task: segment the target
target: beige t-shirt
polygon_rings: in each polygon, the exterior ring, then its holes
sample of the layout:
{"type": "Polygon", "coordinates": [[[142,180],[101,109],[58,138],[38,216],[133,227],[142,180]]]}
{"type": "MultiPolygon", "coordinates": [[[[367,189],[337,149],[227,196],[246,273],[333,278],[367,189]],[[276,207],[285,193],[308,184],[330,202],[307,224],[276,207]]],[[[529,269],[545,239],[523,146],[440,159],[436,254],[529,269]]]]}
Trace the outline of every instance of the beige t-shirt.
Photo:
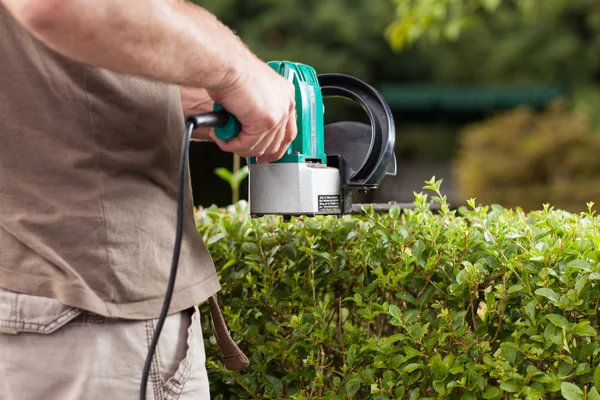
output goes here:
{"type": "MultiPolygon", "coordinates": [[[[0,4],[0,288],[57,299],[67,305],[82,308],[105,316],[137,319],[158,317],[168,282],[176,229],[178,174],[184,123],[178,87],[118,74],[73,61],[52,51],[25,31],[10,15],[0,4]]],[[[172,313],[201,303],[220,289],[214,264],[195,226],[192,197],[188,178],[185,227],[175,292],[171,304],[172,313]]]]}

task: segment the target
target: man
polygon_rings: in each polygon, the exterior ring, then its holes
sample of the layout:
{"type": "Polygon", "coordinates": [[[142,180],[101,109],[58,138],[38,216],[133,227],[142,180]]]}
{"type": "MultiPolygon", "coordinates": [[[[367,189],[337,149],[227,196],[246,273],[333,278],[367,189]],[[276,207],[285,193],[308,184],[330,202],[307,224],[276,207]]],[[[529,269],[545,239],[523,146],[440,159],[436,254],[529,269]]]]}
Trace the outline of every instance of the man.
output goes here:
{"type": "MultiPolygon", "coordinates": [[[[201,7],[179,0],[0,0],[0,383],[0,399],[62,400],[81,399],[137,399],[144,361],[165,294],[174,243],[178,170],[185,115],[211,110],[215,100],[239,118],[243,129],[239,137],[228,142],[218,141],[210,130],[198,130],[194,138],[212,140],[224,151],[255,157],[262,163],[278,160],[296,134],[293,85],[252,54],[229,29],[201,7]]],[[[197,307],[220,289],[214,265],[195,228],[191,195],[188,186],[185,230],[175,291],[151,370],[147,394],[149,399],[208,399],[209,395],[202,335],[197,307]]]]}

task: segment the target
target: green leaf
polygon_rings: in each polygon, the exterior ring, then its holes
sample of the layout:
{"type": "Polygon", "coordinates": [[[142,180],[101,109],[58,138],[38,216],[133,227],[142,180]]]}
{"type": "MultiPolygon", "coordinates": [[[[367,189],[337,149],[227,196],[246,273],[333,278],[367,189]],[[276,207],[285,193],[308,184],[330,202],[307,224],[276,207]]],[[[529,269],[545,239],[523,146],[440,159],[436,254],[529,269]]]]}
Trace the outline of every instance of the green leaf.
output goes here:
{"type": "Polygon", "coordinates": [[[467,283],[471,277],[471,276],[470,272],[466,269],[463,269],[459,271],[456,276],[456,280],[459,285],[463,285],[467,283]]]}
{"type": "Polygon", "coordinates": [[[283,385],[281,381],[277,378],[273,376],[269,375],[266,375],[266,386],[269,390],[269,392],[274,393],[280,395],[283,391],[283,385]]]}
{"type": "Polygon", "coordinates": [[[584,394],[582,390],[577,386],[569,382],[563,382],[561,385],[561,393],[563,397],[567,400],[584,400],[584,394]]]}
{"type": "Polygon", "coordinates": [[[345,390],[347,395],[351,398],[357,393],[360,388],[360,384],[357,383],[353,384],[347,383],[345,386],[345,390]]]}
{"type": "Polygon", "coordinates": [[[400,292],[396,294],[397,299],[398,298],[400,298],[408,302],[409,303],[414,305],[416,302],[416,298],[415,300],[414,296],[407,292],[400,292]]]}
{"type": "Polygon", "coordinates": [[[482,375],[481,375],[473,369],[468,369],[465,375],[467,379],[467,387],[471,390],[478,389],[481,391],[483,391],[485,387],[485,381],[482,375]]]}
{"type": "Polygon", "coordinates": [[[522,383],[514,381],[509,381],[507,382],[502,382],[500,385],[500,389],[510,393],[518,392],[522,387],[522,383]]]}
{"type": "Polygon", "coordinates": [[[256,243],[250,242],[246,242],[242,244],[242,248],[247,252],[251,254],[258,254],[260,253],[260,249],[256,243]]]}
{"type": "Polygon", "coordinates": [[[400,215],[400,207],[396,205],[393,205],[389,210],[389,214],[392,219],[397,219],[400,215]]]}
{"type": "Polygon", "coordinates": [[[400,354],[397,354],[393,356],[390,362],[390,366],[393,368],[397,368],[404,362],[405,358],[404,356],[400,354]]]}
{"type": "Polygon", "coordinates": [[[391,304],[388,309],[391,316],[395,318],[396,319],[401,320],[402,314],[401,309],[397,306],[393,304],[391,304]]]}
{"type": "Polygon", "coordinates": [[[385,372],[384,370],[382,384],[384,388],[390,388],[394,386],[397,380],[394,371],[388,370],[386,370],[385,372]]]}
{"type": "Polygon", "coordinates": [[[587,276],[585,275],[583,275],[578,278],[577,279],[574,286],[575,286],[575,290],[578,296],[579,295],[580,295],[585,287],[588,281],[587,276]]]}
{"type": "Polygon", "coordinates": [[[435,391],[441,395],[447,394],[446,393],[446,386],[444,382],[445,381],[434,380],[432,384],[432,385],[435,391]]]}
{"type": "Polygon", "coordinates": [[[238,261],[238,260],[234,258],[235,259],[230,259],[226,264],[225,263],[221,269],[221,271],[225,270],[231,266],[237,263],[238,261]]]}
{"type": "Polygon", "coordinates": [[[600,387],[600,365],[595,369],[593,377],[594,386],[597,388],[600,387]]]}
{"type": "Polygon", "coordinates": [[[535,387],[531,386],[527,386],[525,389],[526,399],[529,400],[537,400],[541,399],[544,395],[543,391],[535,387]]]}
{"type": "Polygon", "coordinates": [[[401,235],[403,239],[408,239],[410,234],[409,233],[408,229],[403,225],[398,224],[396,227],[396,231],[401,235]]]}
{"type": "Polygon", "coordinates": [[[589,274],[588,279],[593,281],[596,280],[600,280],[600,273],[596,272],[593,272],[589,274]]]}
{"type": "Polygon", "coordinates": [[[492,399],[497,397],[501,395],[501,394],[500,390],[497,387],[493,386],[489,386],[483,395],[483,398],[486,399],[492,399]]]}
{"type": "Polygon", "coordinates": [[[410,395],[409,400],[418,400],[419,398],[420,393],[420,389],[418,388],[416,388],[412,390],[410,395]]]}
{"type": "Polygon", "coordinates": [[[355,293],[353,297],[354,300],[356,304],[360,306],[361,305],[363,304],[363,299],[361,294],[359,293],[355,293]]]}
{"type": "Polygon", "coordinates": [[[600,400],[600,395],[598,391],[595,386],[591,388],[588,394],[588,400],[600,400]]]}
{"type": "Polygon", "coordinates": [[[374,399],[371,400],[390,400],[390,398],[384,395],[378,395],[372,398],[374,399]]]}
{"type": "Polygon", "coordinates": [[[586,360],[593,355],[597,348],[598,348],[598,344],[594,343],[590,343],[583,345],[579,352],[577,359],[577,360],[581,362],[586,360]]]}
{"type": "Polygon", "coordinates": [[[524,288],[524,286],[520,284],[515,284],[517,285],[512,285],[512,286],[508,288],[507,292],[510,293],[518,292],[524,288]]]}
{"type": "Polygon", "coordinates": [[[461,400],[477,400],[477,398],[473,392],[466,392],[461,396],[461,400]]]}
{"type": "Polygon", "coordinates": [[[431,365],[431,369],[435,378],[438,380],[444,379],[448,374],[448,368],[445,363],[441,360],[440,356],[436,354],[433,358],[432,356],[431,365]]]}
{"type": "Polygon", "coordinates": [[[586,271],[590,271],[591,269],[590,265],[585,261],[583,260],[574,260],[567,264],[568,268],[569,267],[586,271]]]}
{"type": "Polygon", "coordinates": [[[553,343],[557,345],[561,345],[562,339],[562,334],[561,330],[557,328],[554,324],[550,323],[546,326],[544,333],[544,336],[547,342],[549,342],[553,343]]]}
{"type": "Polygon", "coordinates": [[[348,366],[349,367],[353,366],[355,358],[356,358],[358,346],[355,344],[353,344],[349,347],[346,358],[346,362],[348,366]]]}
{"type": "Polygon", "coordinates": [[[206,242],[206,245],[211,245],[215,243],[221,239],[228,236],[227,235],[227,234],[222,232],[211,236],[210,236],[206,242]]]}
{"type": "Polygon", "coordinates": [[[234,177],[232,173],[232,172],[225,168],[220,167],[222,168],[217,168],[213,171],[217,176],[224,180],[231,185],[234,181],[234,177]]]}
{"type": "Polygon", "coordinates": [[[399,386],[394,389],[394,396],[397,398],[403,398],[405,393],[405,387],[403,386],[399,386]]]}
{"type": "Polygon", "coordinates": [[[294,260],[297,258],[297,252],[296,248],[292,245],[288,243],[283,248],[283,253],[287,259],[288,258],[294,260]]]}
{"type": "Polygon", "coordinates": [[[238,170],[233,176],[233,181],[236,187],[239,187],[239,184],[248,176],[249,172],[248,167],[244,166],[238,170]]]}
{"type": "Polygon", "coordinates": [[[405,346],[403,349],[406,354],[405,357],[406,360],[413,358],[419,355],[420,353],[420,351],[414,348],[409,346],[405,346]]]}
{"type": "Polygon", "coordinates": [[[585,336],[594,337],[597,335],[596,331],[592,326],[588,325],[582,325],[584,326],[577,325],[574,330],[577,335],[580,336],[585,336]]]}
{"type": "Polygon", "coordinates": [[[536,302],[537,301],[533,300],[526,305],[525,310],[525,311],[527,315],[530,319],[532,321],[536,321],[535,318],[536,302]]]}
{"type": "Polygon", "coordinates": [[[354,376],[347,380],[345,384],[346,384],[346,386],[350,385],[351,386],[355,385],[359,385],[362,383],[364,383],[364,379],[359,376],[354,375],[354,376]]]}
{"type": "Polygon", "coordinates": [[[366,368],[363,372],[362,374],[364,379],[368,382],[371,381],[373,381],[375,372],[376,371],[372,368],[366,368]]]}
{"type": "Polygon", "coordinates": [[[577,376],[585,375],[590,372],[590,365],[587,363],[581,363],[583,364],[579,364],[575,370],[574,374],[577,376]]]}
{"type": "Polygon", "coordinates": [[[412,254],[418,262],[419,261],[420,261],[421,256],[425,248],[425,244],[421,240],[417,240],[414,244],[411,250],[412,250],[412,254]]]}
{"type": "Polygon", "coordinates": [[[411,372],[415,371],[415,370],[423,367],[423,365],[419,363],[409,363],[402,369],[405,371],[410,373],[411,372]]]}
{"type": "Polygon", "coordinates": [[[568,321],[564,316],[556,314],[549,314],[545,317],[556,326],[560,328],[567,327],[571,324],[568,321]]]}
{"type": "Polygon", "coordinates": [[[561,382],[559,378],[553,375],[552,381],[544,386],[546,387],[546,391],[551,392],[556,392],[560,390],[561,386],[561,382]]]}
{"type": "Polygon", "coordinates": [[[535,291],[535,294],[545,297],[552,301],[553,303],[558,304],[558,300],[559,298],[557,294],[551,289],[547,288],[540,288],[535,291]]]}
{"type": "Polygon", "coordinates": [[[551,377],[547,374],[543,373],[540,375],[536,375],[532,377],[532,381],[533,380],[540,383],[549,383],[553,381],[552,377],[551,377]]]}

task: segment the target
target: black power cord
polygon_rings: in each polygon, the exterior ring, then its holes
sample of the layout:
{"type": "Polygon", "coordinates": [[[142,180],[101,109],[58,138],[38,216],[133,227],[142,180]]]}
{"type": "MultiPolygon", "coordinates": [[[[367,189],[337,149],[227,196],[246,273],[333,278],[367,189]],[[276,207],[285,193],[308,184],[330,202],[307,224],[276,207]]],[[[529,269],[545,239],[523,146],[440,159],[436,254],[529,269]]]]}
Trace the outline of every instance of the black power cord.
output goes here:
{"type": "Polygon", "coordinates": [[[229,114],[224,111],[219,111],[191,116],[186,119],[186,127],[182,145],[182,152],[180,161],[179,178],[179,187],[177,203],[177,221],[176,234],[169,280],[161,312],[149,348],[143,371],[140,392],[140,400],[145,400],[149,373],[156,348],[170,305],[175,283],[181,247],[183,232],[185,196],[185,178],[188,166],[189,146],[193,132],[196,128],[222,126],[228,122],[229,118],[229,114]]]}

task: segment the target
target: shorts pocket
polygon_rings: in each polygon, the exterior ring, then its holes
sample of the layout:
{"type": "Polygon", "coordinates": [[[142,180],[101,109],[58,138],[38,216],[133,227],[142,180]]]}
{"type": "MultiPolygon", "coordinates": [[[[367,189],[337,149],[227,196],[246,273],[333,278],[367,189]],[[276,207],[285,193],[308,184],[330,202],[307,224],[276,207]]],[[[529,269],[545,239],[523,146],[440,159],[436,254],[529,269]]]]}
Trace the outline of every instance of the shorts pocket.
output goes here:
{"type": "Polygon", "coordinates": [[[173,375],[167,378],[162,387],[165,400],[174,400],[183,398],[183,393],[185,393],[185,398],[205,399],[203,385],[199,385],[199,378],[201,382],[205,373],[205,365],[204,346],[201,329],[200,312],[197,306],[191,308],[190,324],[187,330],[187,338],[185,342],[185,350],[183,358],[179,362],[173,375]]]}
{"type": "Polygon", "coordinates": [[[64,305],[55,299],[14,292],[4,289],[0,289],[0,334],[11,334],[28,333],[49,334],[54,332],[68,323],[83,312],[82,310],[64,305]]]}

